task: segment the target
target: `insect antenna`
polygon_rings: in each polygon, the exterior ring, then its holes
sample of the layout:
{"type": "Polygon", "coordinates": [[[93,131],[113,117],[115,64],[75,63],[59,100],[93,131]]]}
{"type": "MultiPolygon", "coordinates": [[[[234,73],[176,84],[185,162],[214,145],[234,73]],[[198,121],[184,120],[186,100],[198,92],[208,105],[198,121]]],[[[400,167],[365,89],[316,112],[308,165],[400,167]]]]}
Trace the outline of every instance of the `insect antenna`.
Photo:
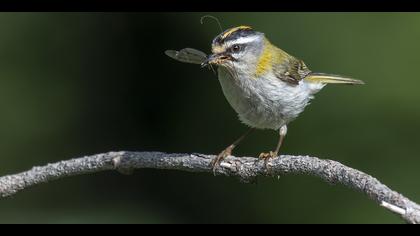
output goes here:
{"type": "Polygon", "coordinates": [[[236,68],[233,62],[231,60],[230,63],[232,67],[232,70],[234,71],[228,70],[232,77],[236,79],[237,78],[239,78],[239,76],[237,72],[236,68]]]}
{"type": "Polygon", "coordinates": [[[210,65],[210,69],[212,70],[215,75],[217,74],[213,66],[214,65],[210,65]]]}
{"type": "Polygon", "coordinates": [[[210,18],[216,21],[218,24],[220,31],[223,32],[223,29],[219,20],[217,17],[210,15],[204,15],[206,16],[202,16],[200,19],[200,23],[202,24],[204,23],[204,19],[209,18],[210,18]]]}
{"type": "MultiPolygon", "coordinates": [[[[208,18],[212,19],[216,21],[219,27],[221,33],[222,31],[223,33],[223,28],[218,18],[214,16],[210,15],[205,15],[200,18],[200,23],[202,24],[204,23],[204,19],[208,18]]],[[[214,74],[217,74],[213,66],[214,65],[209,65],[209,70],[212,70],[214,74]]]]}

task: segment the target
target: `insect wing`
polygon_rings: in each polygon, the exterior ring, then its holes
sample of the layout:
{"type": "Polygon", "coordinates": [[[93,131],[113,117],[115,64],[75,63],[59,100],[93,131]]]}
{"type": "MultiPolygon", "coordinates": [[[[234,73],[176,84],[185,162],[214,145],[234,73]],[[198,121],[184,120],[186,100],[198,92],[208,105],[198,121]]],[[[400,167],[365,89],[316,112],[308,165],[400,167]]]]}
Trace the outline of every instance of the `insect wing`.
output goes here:
{"type": "Polygon", "coordinates": [[[204,52],[194,49],[190,48],[184,48],[179,51],[173,50],[166,50],[165,53],[168,56],[174,59],[185,63],[200,64],[204,62],[206,60],[207,56],[204,52]]]}

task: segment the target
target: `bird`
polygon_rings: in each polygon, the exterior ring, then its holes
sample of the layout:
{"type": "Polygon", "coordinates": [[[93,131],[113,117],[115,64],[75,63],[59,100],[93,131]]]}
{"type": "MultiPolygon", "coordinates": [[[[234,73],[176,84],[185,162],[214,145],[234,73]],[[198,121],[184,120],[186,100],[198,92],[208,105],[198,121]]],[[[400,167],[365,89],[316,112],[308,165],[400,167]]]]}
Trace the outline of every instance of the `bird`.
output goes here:
{"type": "Polygon", "coordinates": [[[250,26],[243,25],[227,29],[215,37],[211,44],[211,54],[207,55],[199,50],[188,48],[179,51],[171,50],[166,51],[167,55],[179,61],[190,63],[201,64],[202,67],[217,67],[217,75],[225,98],[238,115],[240,121],[249,127],[247,131],[217,155],[211,163],[214,172],[224,159],[229,156],[242,140],[254,129],[273,130],[278,131],[279,137],[276,148],[272,151],[260,153],[259,158],[264,159],[266,164],[272,158],[278,157],[280,149],[288,131],[287,125],[297,118],[318,92],[328,84],[362,85],[363,81],[339,75],[312,72],[302,60],[289,54],[270,42],[264,33],[257,31],[250,26]]]}

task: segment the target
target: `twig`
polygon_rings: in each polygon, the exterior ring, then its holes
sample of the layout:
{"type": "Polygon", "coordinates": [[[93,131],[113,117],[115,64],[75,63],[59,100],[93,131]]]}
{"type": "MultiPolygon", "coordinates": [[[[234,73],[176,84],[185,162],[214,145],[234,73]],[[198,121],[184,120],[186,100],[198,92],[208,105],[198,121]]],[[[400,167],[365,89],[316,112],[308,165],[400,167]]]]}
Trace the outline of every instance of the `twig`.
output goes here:
{"type": "MultiPolygon", "coordinates": [[[[270,176],[275,177],[285,174],[305,174],[319,177],[331,184],[339,183],[364,193],[371,199],[390,211],[399,215],[408,223],[420,223],[420,206],[402,195],[390,189],[371,176],[332,160],[323,160],[315,157],[283,155],[269,162],[269,171],[265,166],[264,161],[249,157],[239,157],[229,156],[216,170],[215,174],[236,177],[245,182],[253,181],[257,176],[270,176]]],[[[159,152],[112,152],[63,161],[40,167],[35,167],[28,171],[17,174],[0,177],[0,197],[6,197],[15,194],[19,191],[38,184],[47,182],[65,177],[109,170],[117,170],[123,173],[130,173],[132,170],[146,168],[179,170],[193,172],[212,172],[210,165],[211,160],[216,157],[214,155],[194,154],[171,154],[159,152]]]]}

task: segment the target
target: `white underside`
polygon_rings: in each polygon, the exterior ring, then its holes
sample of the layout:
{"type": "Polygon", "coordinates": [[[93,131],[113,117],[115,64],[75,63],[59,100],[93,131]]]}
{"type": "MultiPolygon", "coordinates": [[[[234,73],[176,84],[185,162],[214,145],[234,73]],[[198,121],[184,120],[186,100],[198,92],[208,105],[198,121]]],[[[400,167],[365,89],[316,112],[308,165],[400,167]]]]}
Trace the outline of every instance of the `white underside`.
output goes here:
{"type": "Polygon", "coordinates": [[[238,114],[241,121],[247,125],[255,128],[264,129],[277,129],[295,119],[304,109],[308,105],[314,94],[323,88],[326,84],[314,83],[310,83],[302,80],[298,85],[294,86],[280,80],[272,75],[268,74],[260,78],[248,78],[244,75],[240,75],[240,79],[234,79],[226,69],[219,67],[218,71],[220,83],[224,94],[229,103],[238,114]]]}

